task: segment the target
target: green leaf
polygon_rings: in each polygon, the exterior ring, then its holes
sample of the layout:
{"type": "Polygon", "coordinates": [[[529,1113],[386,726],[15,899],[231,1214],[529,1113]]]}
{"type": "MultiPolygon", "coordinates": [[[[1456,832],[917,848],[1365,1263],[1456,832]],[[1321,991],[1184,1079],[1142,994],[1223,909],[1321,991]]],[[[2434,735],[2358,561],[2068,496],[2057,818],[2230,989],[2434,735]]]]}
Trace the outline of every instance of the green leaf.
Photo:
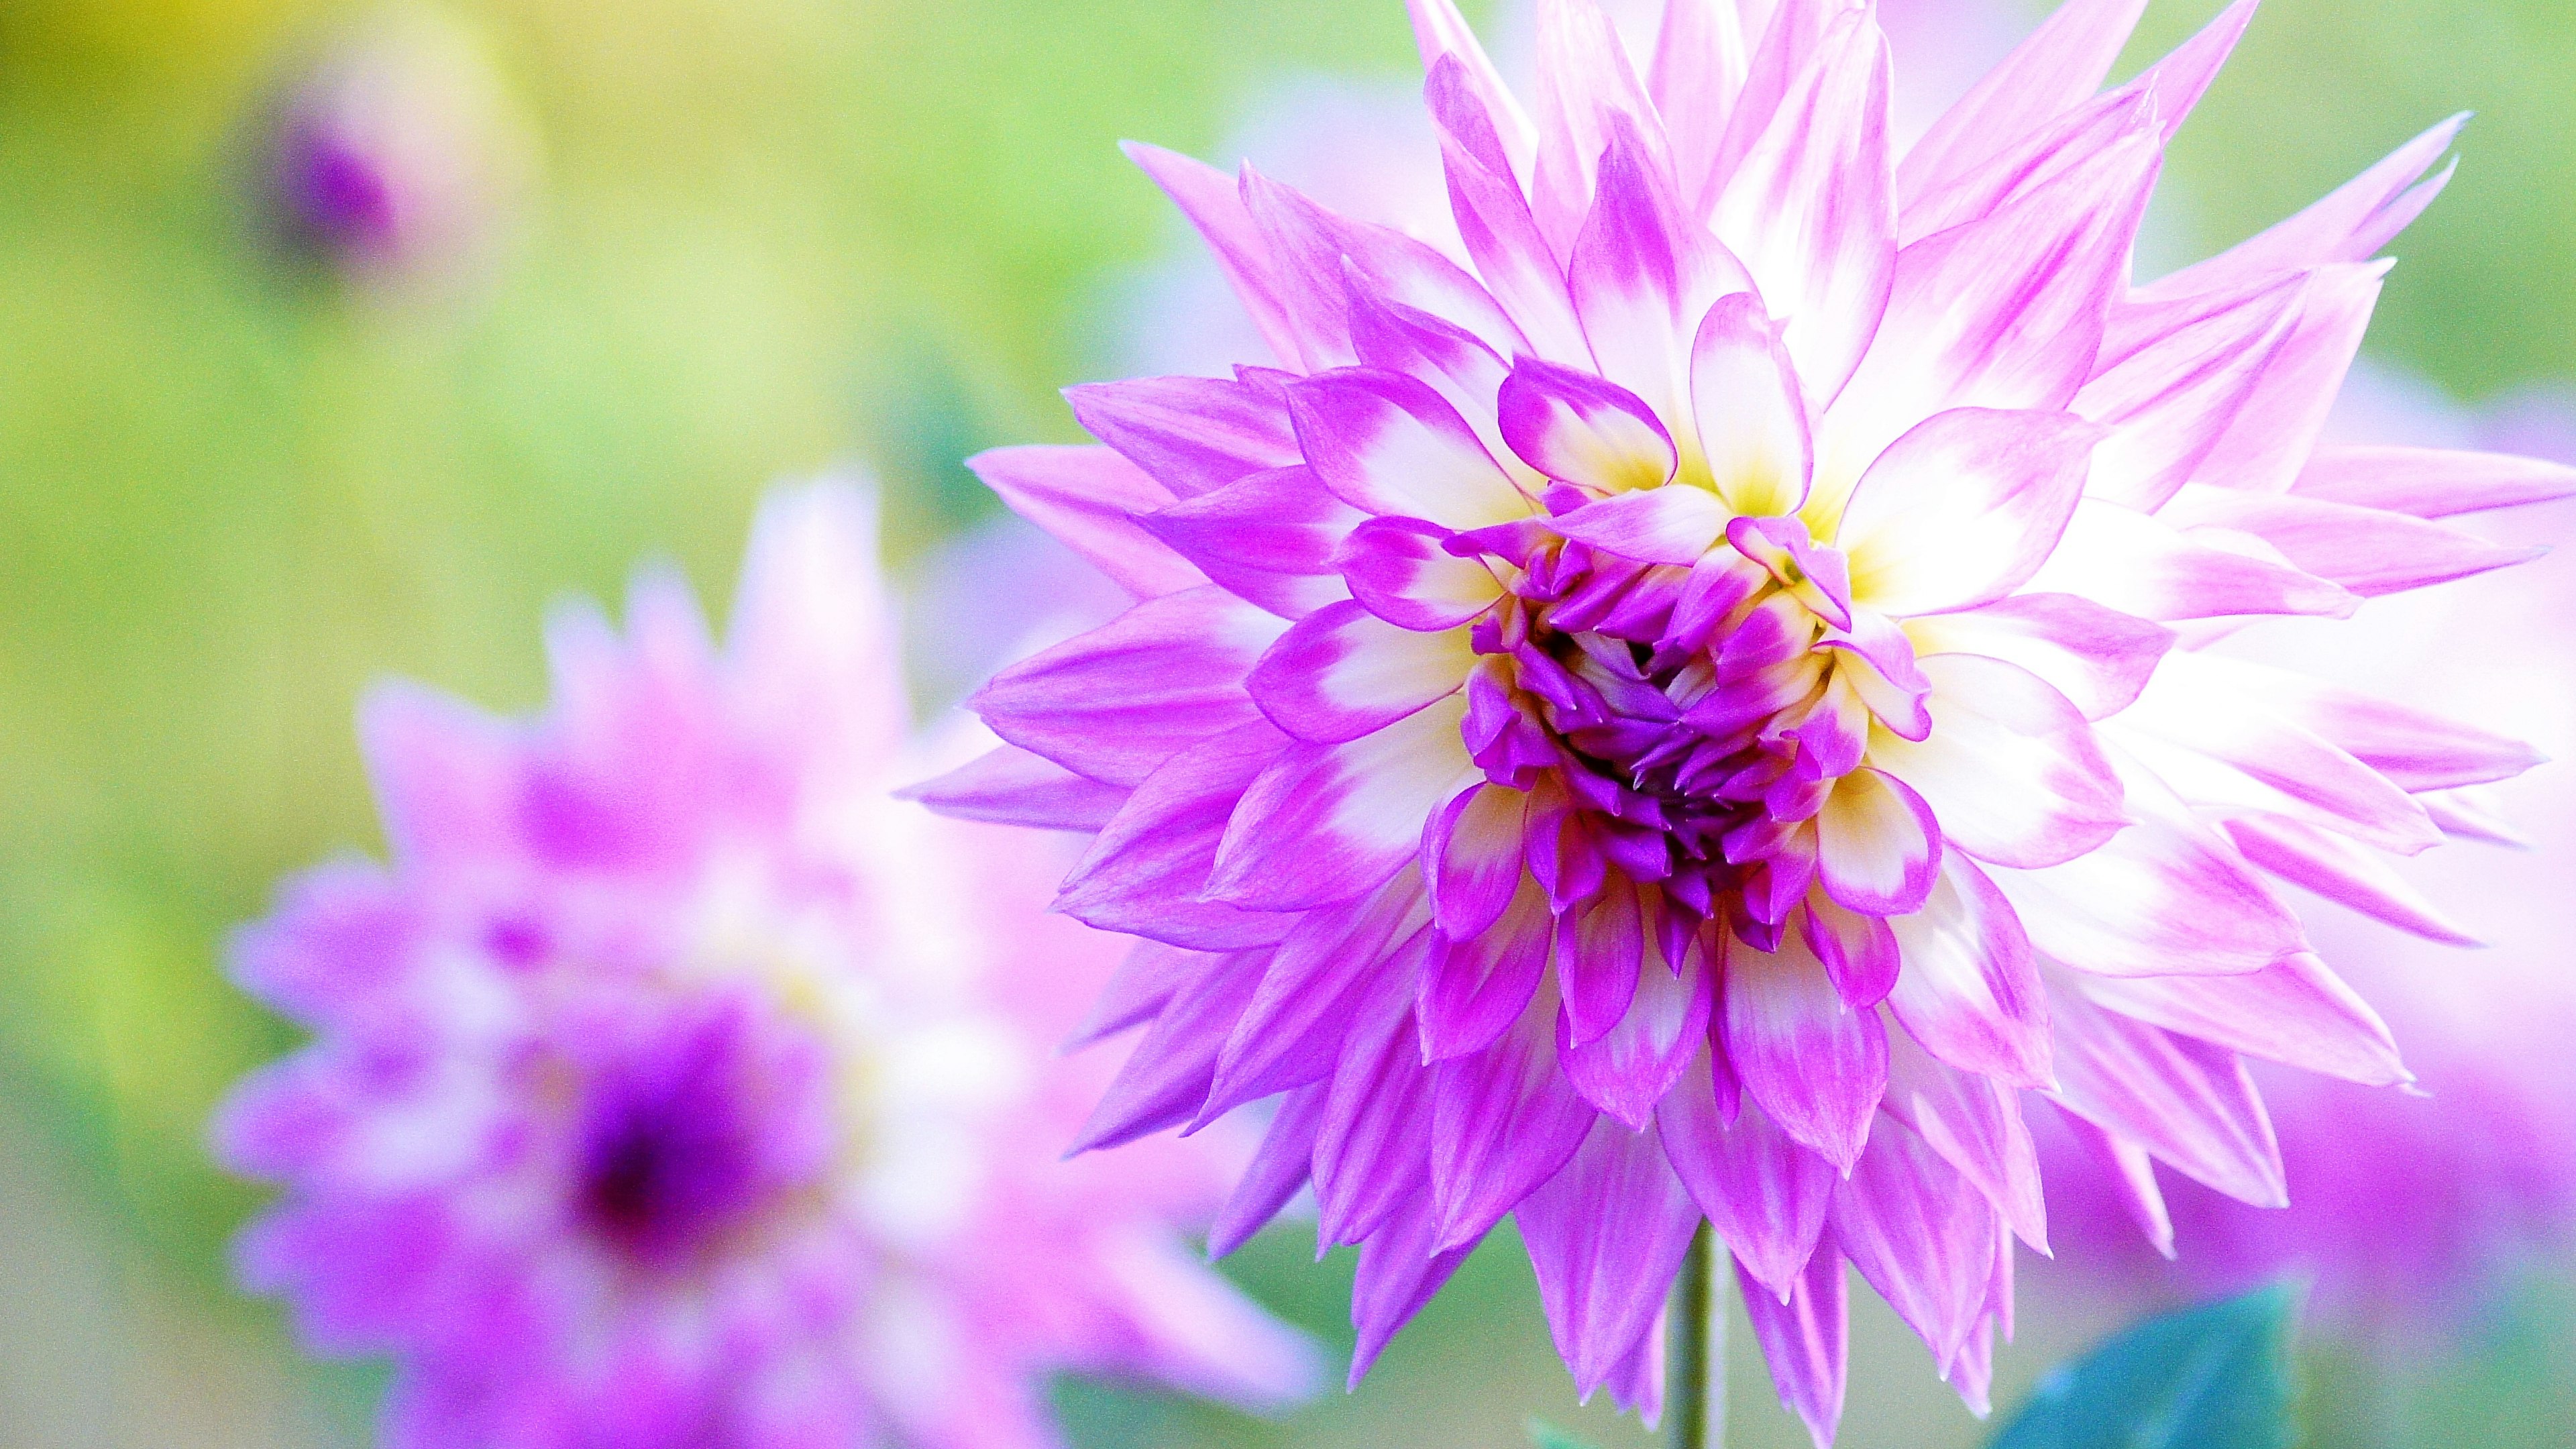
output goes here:
{"type": "Polygon", "coordinates": [[[2274,1286],[2245,1296],[2148,1320],[2044,1379],[2023,1411],[1994,1438],[1989,1449],[2284,1449],[2294,1441],[2289,1345],[2296,1311],[2296,1295],[2286,1286],[2274,1286]]]}
{"type": "Polygon", "coordinates": [[[1526,1424],[1526,1429],[1537,1449],[1594,1449],[1589,1443],[1532,1417],[1526,1424]]]}

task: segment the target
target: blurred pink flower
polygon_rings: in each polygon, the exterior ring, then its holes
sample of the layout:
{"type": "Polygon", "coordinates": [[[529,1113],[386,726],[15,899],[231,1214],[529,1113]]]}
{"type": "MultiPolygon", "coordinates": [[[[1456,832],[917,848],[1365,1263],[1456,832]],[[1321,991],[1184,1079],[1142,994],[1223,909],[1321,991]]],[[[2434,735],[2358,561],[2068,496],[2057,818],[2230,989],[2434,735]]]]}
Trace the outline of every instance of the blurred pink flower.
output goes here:
{"type": "Polygon", "coordinates": [[[295,880],[236,949],[238,979],[315,1039],[242,1085],[221,1112],[216,1139],[228,1164],[288,1188],[239,1244],[246,1282],[289,1299],[317,1352],[395,1356],[387,1442],[416,1449],[782,1449],[881,1442],[974,1449],[1053,1445],[1041,1379],[1054,1370],[1138,1375],[1257,1408],[1283,1404],[1309,1381],[1309,1350],[1193,1259],[1175,1229],[1210,1212],[1243,1144],[1204,1137],[1116,1163],[1057,1160],[1115,1061],[1057,1058],[1124,944],[1042,910],[1063,859],[1043,837],[940,820],[886,792],[956,751],[913,748],[867,501],[828,485],[777,496],[757,523],[728,643],[713,645],[686,585],[666,573],[639,576],[622,636],[593,609],[567,609],[549,628],[555,699],[534,721],[502,721],[409,685],[380,688],[361,722],[393,860],[331,864],[295,880]]]}
{"type": "Polygon", "coordinates": [[[1502,1215],[1515,1213],[1576,1384],[1655,1411],[1664,1291],[1704,1215],[1730,1249],[1781,1394],[1826,1441],[1841,1410],[1846,1260],[1923,1335],[1942,1374],[1982,1407],[1993,1332],[2010,1327],[2012,1240],[2047,1243],[2023,1093],[2040,1093],[2151,1213],[2151,1158],[2250,1203],[2285,1200],[2283,1164],[2240,1054],[2388,1087],[2408,1077],[2377,1017],[2315,954],[2283,887],[2380,907],[2370,851],[2420,853],[2465,819],[2453,790],[2523,770],[2531,752],[2491,731],[2209,650],[2251,619],[2322,616],[2528,558],[2430,520],[2566,492],[2575,474],[2515,459],[2316,447],[2385,270],[2369,259],[2434,197],[2455,125],[2438,126],[2330,198],[2235,250],[2138,289],[2129,260],[2163,152],[2253,13],[2247,2],[2127,85],[2096,95],[2140,8],[2133,0],[2075,0],[1904,148],[1875,6],[1675,0],[1635,57],[1589,0],[1541,5],[1534,103],[1523,106],[1446,0],[1414,3],[1455,240],[1347,218],[1250,169],[1238,180],[1151,146],[1132,152],[1199,228],[1278,366],[1077,387],[1074,411],[1105,447],[1006,449],[977,461],[996,490],[1143,600],[1116,622],[1003,671],[974,703],[1011,746],[925,797],[983,817],[1097,832],[1061,903],[1083,920],[1157,940],[1126,975],[1121,1019],[1152,1023],[1083,1139],[1106,1148],[1279,1095],[1277,1121],[1218,1238],[1230,1244],[1311,1179],[1326,1240],[1361,1244],[1356,1374],[1502,1215]]]}

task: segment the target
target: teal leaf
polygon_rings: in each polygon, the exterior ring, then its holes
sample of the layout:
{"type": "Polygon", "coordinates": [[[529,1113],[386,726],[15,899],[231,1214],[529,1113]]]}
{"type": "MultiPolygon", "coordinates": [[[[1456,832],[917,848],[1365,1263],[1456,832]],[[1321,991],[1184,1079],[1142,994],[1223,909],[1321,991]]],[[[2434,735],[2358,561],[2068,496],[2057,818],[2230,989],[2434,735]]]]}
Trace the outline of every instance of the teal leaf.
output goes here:
{"type": "Polygon", "coordinates": [[[1587,1442],[1534,1418],[1527,1421],[1526,1429],[1537,1449],[1594,1449],[1587,1442]]]}
{"type": "Polygon", "coordinates": [[[2238,1298],[2154,1318],[2119,1335],[2082,1359],[2053,1371],[2036,1389],[2030,1401],[1993,1441],[1989,1449],[2287,1449],[2294,1439],[2290,1347],[2297,1297],[2287,1286],[2275,1286],[2238,1298]]]}

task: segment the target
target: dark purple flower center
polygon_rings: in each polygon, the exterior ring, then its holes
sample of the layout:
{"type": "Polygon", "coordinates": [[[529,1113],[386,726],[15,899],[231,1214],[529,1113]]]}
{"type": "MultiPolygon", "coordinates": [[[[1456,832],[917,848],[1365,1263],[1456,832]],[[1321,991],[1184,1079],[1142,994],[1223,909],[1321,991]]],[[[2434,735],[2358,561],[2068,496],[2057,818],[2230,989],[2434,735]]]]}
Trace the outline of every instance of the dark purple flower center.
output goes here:
{"type": "Polygon", "coordinates": [[[593,1074],[579,1127],[576,1209],[586,1227],[641,1264],[668,1268],[692,1259],[760,1216],[765,1208],[813,1181],[829,1153],[818,1149],[817,1114],[829,1112],[821,1051],[811,1039],[737,1001],[668,1024],[593,1074]]]}

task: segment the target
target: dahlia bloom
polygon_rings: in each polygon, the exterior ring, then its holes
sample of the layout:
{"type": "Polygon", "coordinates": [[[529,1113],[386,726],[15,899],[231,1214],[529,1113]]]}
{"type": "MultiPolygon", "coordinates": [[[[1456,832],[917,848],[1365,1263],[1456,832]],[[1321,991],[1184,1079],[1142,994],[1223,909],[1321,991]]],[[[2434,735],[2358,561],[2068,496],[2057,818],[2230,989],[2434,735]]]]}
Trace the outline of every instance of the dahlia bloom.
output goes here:
{"type": "MultiPolygon", "coordinates": [[[[2295,659],[2343,684],[2441,699],[2535,742],[2557,762],[2475,803],[2489,813],[2488,840],[2393,864],[2382,880],[2403,935],[2348,909],[2308,911],[2312,939],[2384,1016],[2419,1080],[2415,1093],[2394,1093],[2260,1063],[2253,1065],[2295,1192],[2288,1210],[2260,1212],[2183,1179],[2163,1183],[2166,1216],[2139,1228],[2098,1177],[2054,1170],[2075,1145],[2041,1137],[2053,1219],[2074,1280],[2094,1286],[2123,1280],[2217,1294],[2292,1273],[2311,1282],[2310,1311],[2324,1322],[2408,1351],[2479,1304],[2515,1264],[2576,1241],[2576,1060],[2564,1048],[2576,1031],[2576,976],[2566,969],[2563,944],[2576,926],[2563,860],[2576,843],[2576,784],[2563,761],[2576,754],[2576,693],[2565,676],[2536,673],[2528,661],[2576,658],[2576,557],[2563,552],[2533,565],[2382,605],[2366,649],[2297,627],[2250,631],[2230,647],[2253,658],[2295,659]],[[2509,640],[2488,626],[2496,618],[2519,621],[2509,640]],[[2144,1241],[2175,1259],[2168,1266],[2140,1248],[2144,1241]]],[[[2506,443],[2576,462],[2576,413],[2537,397],[2483,416],[2444,403],[2382,369],[2357,369],[2327,436],[2359,444],[2506,443]]],[[[2576,513],[2566,503],[2492,522],[2549,538],[2569,537],[2576,513]]]]}
{"type": "Polygon", "coordinates": [[[2429,711],[2208,654],[2202,647],[2248,618],[2350,615],[2360,602],[2526,559],[2430,519],[2567,487],[2564,473],[2503,458],[2314,447],[2385,270],[2368,259],[2433,197],[2447,124],[2273,232],[2149,287],[2132,287],[2128,259],[2164,147],[2251,17],[2248,2],[2133,82],[2096,96],[2140,0],[2074,0],[1898,155],[1887,44],[1868,2],[1673,0],[1641,65],[1589,0],[1540,7],[1535,107],[1523,108],[1446,0],[1412,0],[1463,263],[1401,233],[1337,215],[1248,168],[1238,182],[1150,146],[1131,151],[1208,240],[1277,364],[1072,389],[1075,414],[1105,447],[1002,450],[978,461],[989,484],[1139,595],[1120,620],[1001,672],[974,705],[1009,747],[924,795],[951,810],[1093,833],[1058,903],[1083,921],[1145,937],[1103,1019],[1147,1028],[1082,1139],[1103,1148],[1277,1098],[1264,1147],[1218,1227],[1222,1249],[1311,1182],[1325,1241],[1359,1244],[1356,1374],[1504,1214],[1514,1214],[1577,1387],[1657,1411],[1665,1292],[1703,1218],[1729,1249],[1782,1397],[1827,1441],[1842,1402],[1847,1261],[1926,1339],[1941,1373],[1982,1409],[1995,1330],[2009,1330],[2014,1239],[2045,1249],[2039,1168],[2021,1112],[2033,1095],[2064,1116],[2132,1197],[2153,1193],[2150,1160],[2253,1203],[2284,1200],[2282,1162],[2241,1055],[2388,1086],[2407,1076],[2382,1023],[2313,951],[2280,881],[2384,911],[2373,852],[2418,853],[2472,820],[2450,792],[2521,771],[2528,748],[2429,711]]]}
{"type": "Polygon", "coordinates": [[[568,611],[551,628],[555,703],[535,721],[500,721],[412,687],[385,688],[367,702],[362,728],[392,847],[392,864],[334,863],[288,884],[275,915],[243,934],[235,961],[244,985],[316,1036],[236,1091],[216,1127],[226,1161],[289,1189],[238,1248],[248,1284],[287,1296],[318,1351],[396,1357],[386,1442],[418,1449],[1053,1445],[1040,1378],[1055,1369],[1133,1374],[1263,1408],[1299,1391],[1307,1349],[1190,1258],[1173,1224],[1214,1208],[1243,1157],[1220,1142],[1170,1143],[1141,1161],[1060,1164],[1061,1147],[1113,1066],[1056,1060],[1122,943],[1039,910],[1065,859],[1037,836],[939,820],[886,794],[928,759],[903,744],[908,722],[865,502],[829,487],[779,496],[757,524],[728,644],[713,646],[685,585],[661,573],[639,578],[623,637],[593,611],[568,611]]]}

